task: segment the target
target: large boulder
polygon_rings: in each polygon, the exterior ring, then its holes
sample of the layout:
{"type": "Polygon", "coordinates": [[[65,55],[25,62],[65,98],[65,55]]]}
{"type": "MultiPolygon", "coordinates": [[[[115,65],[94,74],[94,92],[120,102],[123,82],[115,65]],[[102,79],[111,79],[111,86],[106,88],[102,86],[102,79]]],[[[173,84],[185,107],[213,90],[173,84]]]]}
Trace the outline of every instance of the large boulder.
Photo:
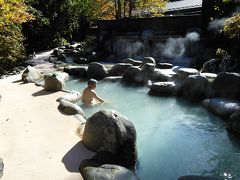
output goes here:
{"type": "Polygon", "coordinates": [[[110,76],[105,78],[101,81],[106,82],[121,82],[122,76],[110,76]]]}
{"type": "Polygon", "coordinates": [[[174,82],[156,82],[151,85],[150,90],[148,93],[149,95],[158,96],[172,96],[177,94],[177,87],[174,82]]]}
{"type": "Polygon", "coordinates": [[[231,98],[240,99],[240,74],[238,73],[233,73],[223,72],[219,74],[218,75],[214,81],[213,82],[213,89],[215,92],[217,97],[222,97],[231,98]]]}
{"type": "Polygon", "coordinates": [[[219,66],[221,62],[221,61],[217,59],[212,59],[208,61],[203,64],[202,72],[215,73],[219,73],[220,69],[219,70],[219,66]]]}
{"type": "Polygon", "coordinates": [[[156,66],[157,68],[162,69],[169,69],[173,68],[173,64],[169,63],[157,63],[156,66]]]}
{"type": "Polygon", "coordinates": [[[2,158],[0,158],[0,180],[3,174],[4,166],[2,158]]]}
{"type": "Polygon", "coordinates": [[[89,64],[89,62],[86,58],[80,57],[74,57],[73,60],[74,63],[81,64],[89,64]]]}
{"type": "Polygon", "coordinates": [[[205,99],[202,103],[203,106],[208,110],[218,116],[226,120],[236,111],[240,109],[240,103],[239,101],[235,101],[231,99],[221,98],[213,98],[209,99],[205,99]]]}
{"type": "Polygon", "coordinates": [[[103,79],[108,75],[107,70],[102,64],[95,62],[91,63],[90,63],[87,70],[87,74],[88,78],[93,78],[99,80],[103,79]]]}
{"type": "Polygon", "coordinates": [[[74,104],[70,102],[65,100],[61,100],[59,106],[58,105],[58,110],[62,113],[66,115],[74,115],[78,114],[83,116],[84,118],[85,116],[85,114],[81,107],[76,104],[74,104]]]}
{"type": "Polygon", "coordinates": [[[64,72],[68,73],[69,75],[76,76],[82,78],[87,78],[87,67],[70,66],[69,66],[65,67],[64,68],[64,72]]]}
{"type": "Polygon", "coordinates": [[[117,112],[113,110],[101,110],[93,115],[87,119],[87,123],[86,123],[82,141],[86,147],[95,152],[99,152],[104,151],[111,153],[123,162],[121,163],[126,167],[130,167],[134,166],[137,158],[136,139],[136,131],[134,125],[124,116],[117,112]]]}
{"type": "Polygon", "coordinates": [[[110,69],[109,74],[109,76],[122,76],[126,70],[130,67],[132,67],[132,64],[128,63],[119,63],[115,65],[110,69]]]}
{"type": "Polygon", "coordinates": [[[54,74],[50,76],[45,79],[44,86],[44,90],[46,91],[50,91],[54,92],[55,91],[59,91],[65,88],[65,86],[64,79],[61,78],[54,74]]]}
{"type": "Polygon", "coordinates": [[[182,176],[177,179],[180,180],[224,180],[221,178],[219,178],[207,176],[201,176],[193,175],[190,175],[186,176],[182,176]]]}
{"type": "Polygon", "coordinates": [[[133,172],[129,170],[124,167],[110,164],[105,164],[98,167],[90,166],[83,167],[80,171],[82,175],[85,180],[137,180],[139,179],[134,172],[133,172]]]}
{"type": "Polygon", "coordinates": [[[133,65],[134,66],[140,66],[142,63],[142,61],[132,60],[134,59],[128,58],[124,60],[123,59],[122,63],[128,63],[133,65]]]}
{"type": "Polygon", "coordinates": [[[39,70],[33,67],[29,66],[27,66],[26,70],[23,72],[22,77],[22,81],[28,83],[28,82],[32,82],[34,83],[38,80],[42,79],[43,77],[39,70]]]}
{"type": "Polygon", "coordinates": [[[208,79],[209,82],[212,82],[216,79],[217,75],[218,74],[212,73],[200,73],[200,75],[208,79]]]}
{"type": "Polygon", "coordinates": [[[201,101],[206,98],[210,96],[211,96],[212,92],[211,94],[210,82],[207,80],[208,79],[199,75],[191,75],[184,79],[181,86],[179,90],[180,95],[181,95],[187,99],[188,100],[197,102],[201,101]]]}
{"type": "Polygon", "coordinates": [[[151,80],[157,82],[162,82],[171,81],[172,77],[177,74],[170,69],[155,69],[153,73],[152,72],[151,80]]]}
{"type": "Polygon", "coordinates": [[[154,58],[152,57],[144,57],[144,59],[142,61],[141,67],[142,66],[145,64],[150,63],[156,65],[156,62],[154,58]]]}
{"type": "Polygon", "coordinates": [[[143,78],[141,74],[139,73],[141,72],[140,68],[134,67],[129,67],[125,72],[123,75],[121,82],[124,84],[129,85],[142,85],[143,83],[143,78]]]}
{"type": "Polygon", "coordinates": [[[81,95],[78,91],[73,91],[70,93],[68,93],[58,98],[57,101],[59,102],[63,100],[73,103],[76,103],[80,101],[82,96],[81,95]]]}
{"type": "Polygon", "coordinates": [[[199,73],[197,69],[191,68],[180,68],[177,73],[177,74],[176,78],[182,80],[183,80],[189,76],[192,75],[198,75],[199,73]]]}
{"type": "Polygon", "coordinates": [[[232,114],[230,118],[226,124],[226,126],[225,126],[227,130],[235,132],[240,134],[240,110],[237,110],[236,112],[232,114]]]}

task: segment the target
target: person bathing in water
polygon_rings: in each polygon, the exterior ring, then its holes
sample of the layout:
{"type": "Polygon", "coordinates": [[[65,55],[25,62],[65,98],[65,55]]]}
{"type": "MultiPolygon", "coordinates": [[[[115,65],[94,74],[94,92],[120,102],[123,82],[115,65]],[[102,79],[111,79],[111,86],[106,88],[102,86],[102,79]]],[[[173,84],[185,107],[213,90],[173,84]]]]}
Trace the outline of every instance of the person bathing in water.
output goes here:
{"type": "Polygon", "coordinates": [[[90,79],[88,82],[88,87],[85,88],[82,94],[82,101],[86,106],[90,106],[102,103],[106,103],[108,102],[104,100],[98,96],[95,90],[96,88],[97,82],[98,81],[94,79],[90,79]]]}

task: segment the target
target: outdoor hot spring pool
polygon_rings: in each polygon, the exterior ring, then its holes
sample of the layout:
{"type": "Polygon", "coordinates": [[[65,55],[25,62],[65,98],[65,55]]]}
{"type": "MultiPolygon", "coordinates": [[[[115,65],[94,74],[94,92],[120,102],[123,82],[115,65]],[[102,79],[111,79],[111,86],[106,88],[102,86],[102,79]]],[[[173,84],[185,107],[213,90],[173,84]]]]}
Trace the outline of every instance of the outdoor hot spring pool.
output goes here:
{"type": "MultiPolygon", "coordinates": [[[[157,179],[168,180],[176,180],[179,176],[188,175],[208,175],[218,177],[224,177],[224,179],[240,179],[240,137],[228,133],[224,128],[224,122],[220,119],[212,115],[200,106],[189,103],[182,99],[171,97],[152,97],[147,94],[148,88],[136,88],[124,87],[117,83],[113,83],[99,82],[97,88],[98,94],[103,98],[112,102],[111,104],[107,104],[91,108],[83,108],[88,118],[94,113],[101,109],[114,109],[126,116],[132,121],[137,131],[137,140],[138,160],[136,174],[143,180],[153,180],[157,179]]],[[[76,90],[81,92],[86,86],[86,82],[81,82],[75,79],[71,79],[66,82],[67,89],[76,90]]]]}

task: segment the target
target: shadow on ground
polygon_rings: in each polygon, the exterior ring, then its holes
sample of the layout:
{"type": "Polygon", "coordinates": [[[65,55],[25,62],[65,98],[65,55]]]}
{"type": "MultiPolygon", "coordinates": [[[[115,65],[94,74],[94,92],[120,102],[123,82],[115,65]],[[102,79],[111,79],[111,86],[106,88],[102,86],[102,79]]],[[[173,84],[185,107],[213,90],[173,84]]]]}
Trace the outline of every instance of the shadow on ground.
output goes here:
{"type": "Polygon", "coordinates": [[[82,161],[86,159],[91,159],[95,154],[95,153],[89,150],[83,145],[82,140],[75,145],[66,153],[62,159],[62,163],[64,164],[66,169],[70,172],[79,172],[79,167],[82,161]]]}
{"type": "Polygon", "coordinates": [[[32,96],[36,97],[41,96],[49,95],[54,93],[56,92],[52,92],[46,91],[42,89],[43,90],[40,90],[32,94],[32,96]]]}

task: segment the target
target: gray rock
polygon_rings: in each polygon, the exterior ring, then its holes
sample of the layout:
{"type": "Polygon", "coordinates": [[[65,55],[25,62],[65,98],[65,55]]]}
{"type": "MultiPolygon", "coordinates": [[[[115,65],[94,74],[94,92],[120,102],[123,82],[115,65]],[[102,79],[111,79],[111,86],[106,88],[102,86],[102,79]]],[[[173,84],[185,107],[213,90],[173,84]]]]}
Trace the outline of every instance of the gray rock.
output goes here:
{"type": "Polygon", "coordinates": [[[208,80],[208,81],[212,82],[216,79],[217,75],[218,74],[212,73],[200,73],[201,76],[207,78],[208,80]]]}
{"type": "Polygon", "coordinates": [[[139,179],[134,172],[131,171],[121,166],[114,165],[110,164],[105,164],[98,167],[95,167],[87,166],[82,169],[81,172],[82,175],[85,180],[137,180],[139,179]]]}
{"type": "Polygon", "coordinates": [[[142,66],[145,64],[150,63],[156,65],[156,62],[154,58],[152,57],[144,57],[144,59],[142,61],[141,67],[142,66]]]}
{"type": "Polygon", "coordinates": [[[65,67],[64,68],[64,72],[68,73],[69,75],[76,76],[82,78],[87,78],[87,67],[70,66],[69,66],[65,67]]]}
{"type": "Polygon", "coordinates": [[[26,83],[30,82],[34,82],[41,79],[42,77],[43,79],[43,77],[39,70],[33,67],[29,66],[27,66],[26,70],[23,72],[22,77],[22,81],[26,83]]]}
{"type": "Polygon", "coordinates": [[[156,82],[151,85],[150,90],[148,93],[149,95],[158,96],[172,96],[177,94],[177,87],[174,82],[156,82]]]}
{"type": "Polygon", "coordinates": [[[216,59],[212,59],[208,61],[203,64],[202,72],[215,73],[219,73],[220,69],[219,70],[219,66],[221,62],[221,61],[216,59]]]}
{"type": "Polygon", "coordinates": [[[193,175],[189,175],[187,176],[183,176],[178,178],[178,180],[223,180],[223,178],[218,178],[206,176],[201,176],[193,175]]]}
{"type": "Polygon", "coordinates": [[[123,59],[122,63],[128,63],[133,65],[134,66],[140,66],[142,63],[142,61],[132,60],[134,59],[128,58],[124,60],[123,59]]]}
{"type": "Polygon", "coordinates": [[[85,114],[81,107],[76,104],[74,104],[70,102],[65,100],[61,100],[59,106],[58,105],[58,110],[62,113],[66,115],[74,115],[78,114],[83,116],[84,118],[85,116],[85,114]]]}
{"type": "Polygon", "coordinates": [[[61,54],[63,54],[64,51],[61,49],[55,48],[53,52],[53,55],[57,57],[58,56],[61,54]]]}
{"type": "MultiPolygon", "coordinates": [[[[64,61],[64,63],[67,59],[66,55],[62,54],[58,54],[57,56],[57,60],[60,61],[64,61]]],[[[64,51],[65,51],[65,50],[64,49],[64,51]]]]}
{"type": "Polygon", "coordinates": [[[105,78],[101,81],[108,82],[120,82],[122,78],[122,76],[110,76],[105,78]]]}
{"type": "Polygon", "coordinates": [[[219,74],[218,75],[214,81],[213,82],[213,89],[215,92],[217,97],[224,97],[229,98],[240,99],[240,74],[238,73],[233,73],[223,72],[219,74]]]}
{"type": "Polygon", "coordinates": [[[157,63],[156,66],[157,68],[162,69],[169,69],[173,68],[173,65],[170,63],[157,63]]]}
{"type": "Polygon", "coordinates": [[[93,62],[94,63],[90,63],[87,70],[87,74],[88,78],[93,78],[99,80],[103,79],[108,75],[107,70],[103,65],[99,63],[93,62]]]}
{"type": "Polygon", "coordinates": [[[197,69],[191,68],[181,68],[178,70],[177,77],[176,75],[177,79],[178,79],[182,80],[191,75],[198,75],[199,73],[197,69]]]}
{"type": "Polygon", "coordinates": [[[86,58],[80,57],[75,57],[73,58],[73,62],[74,62],[78,64],[89,64],[89,62],[86,58]]]}
{"type": "Polygon", "coordinates": [[[143,64],[143,66],[141,68],[141,72],[148,73],[148,74],[152,74],[154,72],[155,68],[155,64],[151,63],[147,63],[143,64]]]}
{"type": "Polygon", "coordinates": [[[151,80],[157,82],[161,82],[172,81],[172,77],[177,74],[170,69],[155,69],[155,70],[152,74],[151,80]]]}
{"type": "Polygon", "coordinates": [[[240,109],[240,102],[231,99],[221,98],[213,98],[209,99],[205,99],[202,103],[202,104],[206,109],[220,117],[227,120],[234,112],[240,109]]]}
{"type": "Polygon", "coordinates": [[[126,85],[142,85],[144,84],[142,75],[139,73],[141,72],[140,68],[134,67],[129,67],[125,72],[123,75],[121,82],[126,85]]]}
{"type": "Polygon", "coordinates": [[[54,74],[53,75],[46,78],[44,84],[44,90],[47,91],[59,91],[63,89],[65,87],[64,80],[60,78],[54,74]]]}
{"type": "Polygon", "coordinates": [[[228,121],[225,126],[227,130],[235,132],[240,134],[240,110],[236,110],[238,111],[235,111],[235,113],[233,113],[228,121]]]}
{"type": "Polygon", "coordinates": [[[122,76],[129,67],[132,67],[132,64],[128,63],[119,63],[115,65],[110,69],[109,74],[109,76],[122,76]]]}
{"type": "Polygon", "coordinates": [[[3,175],[4,165],[3,160],[4,159],[0,158],[0,180],[3,175]]]}
{"type": "Polygon", "coordinates": [[[202,101],[204,99],[212,95],[210,86],[210,82],[205,78],[199,75],[191,75],[189,76],[183,80],[182,84],[179,90],[179,93],[188,100],[196,102],[202,101]]]}
{"type": "Polygon", "coordinates": [[[136,132],[135,128],[131,122],[124,116],[117,112],[113,110],[101,110],[93,115],[89,118],[88,118],[86,123],[82,141],[85,146],[91,150],[95,152],[105,151],[111,153],[123,162],[124,166],[127,167],[134,166],[137,158],[136,141],[136,132]]]}

